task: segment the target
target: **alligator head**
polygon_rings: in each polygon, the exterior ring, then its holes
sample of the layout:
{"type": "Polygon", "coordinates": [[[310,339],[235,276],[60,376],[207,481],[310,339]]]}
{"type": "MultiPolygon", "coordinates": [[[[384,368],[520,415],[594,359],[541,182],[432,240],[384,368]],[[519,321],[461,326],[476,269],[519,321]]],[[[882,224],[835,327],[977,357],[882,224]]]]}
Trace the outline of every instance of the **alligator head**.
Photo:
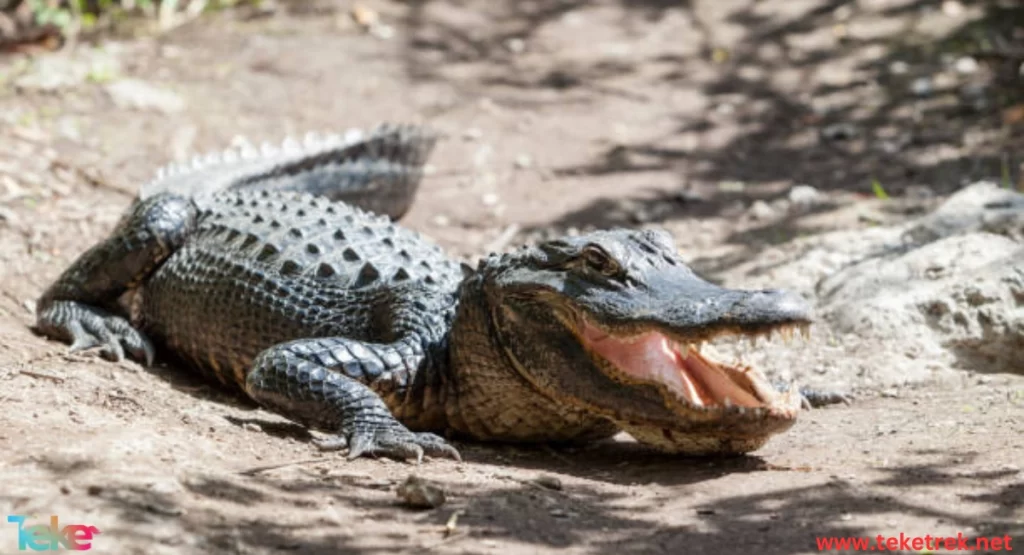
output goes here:
{"type": "Polygon", "coordinates": [[[793,426],[802,401],[798,391],[778,392],[758,370],[718,363],[701,354],[700,344],[720,335],[737,334],[752,337],[807,329],[810,324],[809,307],[801,297],[779,290],[746,291],[723,288],[699,278],[680,258],[667,231],[612,230],[554,240],[482,261],[477,276],[493,343],[499,345],[506,363],[532,388],[555,403],[611,421],[638,440],[664,451],[692,454],[741,453],[757,449],[773,435],[793,426]]]}

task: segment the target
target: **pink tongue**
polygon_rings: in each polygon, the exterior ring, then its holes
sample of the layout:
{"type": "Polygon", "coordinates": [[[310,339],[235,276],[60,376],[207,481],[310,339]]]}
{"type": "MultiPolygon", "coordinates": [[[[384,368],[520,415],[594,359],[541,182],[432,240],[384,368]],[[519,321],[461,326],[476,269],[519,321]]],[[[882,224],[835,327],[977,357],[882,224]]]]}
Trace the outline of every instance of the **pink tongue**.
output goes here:
{"type": "Polygon", "coordinates": [[[729,399],[735,405],[750,407],[757,407],[763,405],[760,401],[748,392],[739,387],[720,370],[712,367],[714,365],[694,350],[685,360],[680,360],[681,365],[687,369],[683,373],[691,373],[700,377],[703,385],[710,393],[713,399],[722,400],[729,399]]]}
{"type": "Polygon", "coordinates": [[[704,402],[696,386],[680,368],[679,357],[663,335],[656,333],[647,333],[627,342],[618,340],[599,329],[587,324],[583,334],[591,349],[625,373],[649,381],[656,381],[666,384],[692,404],[703,407],[704,402]]]}
{"type": "Polygon", "coordinates": [[[646,333],[627,341],[620,340],[593,326],[586,324],[583,335],[592,350],[623,372],[646,381],[655,381],[667,385],[687,401],[696,406],[719,405],[727,399],[734,405],[755,407],[763,405],[757,398],[734,383],[723,372],[697,353],[693,351],[684,359],[664,336],[655,332],[646,333]]]}

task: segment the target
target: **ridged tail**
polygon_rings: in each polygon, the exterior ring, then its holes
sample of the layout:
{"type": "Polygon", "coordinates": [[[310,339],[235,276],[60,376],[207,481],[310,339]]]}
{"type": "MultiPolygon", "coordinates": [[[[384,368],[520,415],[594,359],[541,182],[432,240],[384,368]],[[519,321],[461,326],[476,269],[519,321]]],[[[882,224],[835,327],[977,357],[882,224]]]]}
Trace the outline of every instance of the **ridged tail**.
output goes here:
{"type": "Polygon", "coordinates": [[[166,191],[199,199],[206,195],[227,189],[272,190],[291,192],[303,192],[343,202],[398,220],[411,206],[424,171],[424,166],[439,136],[427,127],[404,124],[383,124],[367,132],[353,129],[341,134],[317,135],[308,133],[303,141],[287,138],[279,147],[265,143],[259,149],[247,144],[238,148],[194,158],[190,164],[172,164],[159,170],[155,179],[142,186],[139,193],[140,200],[166,191]]]}

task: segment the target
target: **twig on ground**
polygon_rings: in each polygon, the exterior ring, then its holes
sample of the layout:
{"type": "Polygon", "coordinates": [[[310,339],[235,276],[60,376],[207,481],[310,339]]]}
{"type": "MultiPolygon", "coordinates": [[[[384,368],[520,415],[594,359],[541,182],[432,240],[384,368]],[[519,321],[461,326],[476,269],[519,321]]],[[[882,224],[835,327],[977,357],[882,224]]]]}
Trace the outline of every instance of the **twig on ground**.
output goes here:
{"type": "Polygon", "coordinates": [[[266,471],[279,469],[291,466],[296,466],[310,464],[320,462],[324,462],[324,459],[307,459],[274,464],[255,467],[240,471],[239,474],[247,476],[252,476],[266,471]]]}
{"type": "Polygon", "coordinates": [[[506,248],[520,230],[521,226],[514,223],[506,227],[502,233],[484,247],[484,252],[499,252],[506,248]]]}
{"type": "Polygon", "coordinates": [[[134,198],[134,194],[114,185],[101,177],[97,176],[85,169],[59,160],[53,160],[50,165],[51,169],[62,169],[78,176],[95,188],[110,190],[122,195],[134,198]]]}
{"type": "Polygon", "coordinates": [[[469,536],[469,533],[464,531],[451,534],[429,545],[418,547],[407,550],[406,553],[419,553],[428,552],[450,543],[469,536]]]}
{"type": "Polygon", "coordinates": [[[39,379],[43,379],[51,381],[55,383],[63,383],[66,379],[62,377],[35,371],[22,369],[18,370],[18,374],[27,376],[39,379]]]}

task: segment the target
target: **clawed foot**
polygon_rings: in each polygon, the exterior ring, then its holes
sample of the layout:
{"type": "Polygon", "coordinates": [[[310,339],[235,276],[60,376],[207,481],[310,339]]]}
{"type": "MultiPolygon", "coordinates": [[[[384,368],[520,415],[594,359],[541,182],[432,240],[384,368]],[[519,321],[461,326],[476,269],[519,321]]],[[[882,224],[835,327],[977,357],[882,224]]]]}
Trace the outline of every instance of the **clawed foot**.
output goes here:
{"type": "Polygon", "coordinates": [[[352,460],[362,456],[371,454],[392,457],[404,460],[413,459],[419,464],[425,454],[435,457],[444,457],[462,461],[459,452],[441,437],[431,433],[414,433],[397,424],[391,427],[357,431],[346,437],[342,435],[332,436],[322,440],[313,440],[322,451],[348,449],[347,459],[352,460]]]}
{"type": "Polygon", "coordinates": [[[852,403],[852,396],[844,392],[832,390],[818,390],[805,388],[801,388],[800,392],[802,399],[801,404],[804,409],[812,409],[840,403],[848,405],[852,403]]]}
{"type": "MultiPolygon", "coordinates": [[[[848,393],[836,390],[820,390],[802,387],[798,389],[801,397],[801,407],[806,410],[837,404],[851,404],[853,397],[848,393]]],[[[790,389],[790,384],[784,381],[778,380],[773,382],[773,386],[780,391],[786,391],[790,389]]]]}
{"type": "Polygon", "coordinates": [[[72,301],[56,301],[38,314],[37,330],[45,335],[71,343],[69,351],[74,352],[100,347],[100,353],[104,358],[117,362],[123,360],[126,350],[134,360],[144,361],[147,366],[153,365],[154,350],[148,339],[125,319],[108,313],[100,309],[72,301]]]}

